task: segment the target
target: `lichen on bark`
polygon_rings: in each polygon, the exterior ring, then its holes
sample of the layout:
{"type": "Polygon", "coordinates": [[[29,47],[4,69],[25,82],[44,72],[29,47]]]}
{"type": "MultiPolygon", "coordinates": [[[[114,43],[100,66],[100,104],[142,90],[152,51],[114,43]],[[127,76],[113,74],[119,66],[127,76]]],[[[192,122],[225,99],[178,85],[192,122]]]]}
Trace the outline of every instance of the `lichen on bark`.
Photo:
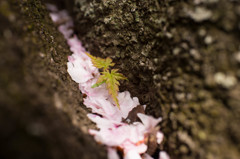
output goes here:
{"type": "Polygon", "coordinates": [[[124,72],[130,82],[124,82],[122,89],[126,89],[130,90],[133,96],[139,96],[142,104],[148,104],[147,112],[157,117],[163,116],[162,129],[166,136],[164,145],[159,149],[167,149],[172,158],[234,158],[238,158],[240,150],[239,139],[240,139],[238,126],[239,120],[238,116],[239,112],[239,98],[237,94],[240,94],[239,85],[239,60],[235,57],[239,56],[239,29],[238,25],[239,17],[239,2],[235,1],[218,0],[212,1],[181,1],[161,0],[139,1],[135,0],[129,1],[124,0],[120,1],[109,0],[101,1],[95,0],[89,1],[75,0],[75,22],[77,26],[76,30],[85,47],[92,53],[101,57],[109,57],[113,58],[121,72],[124,72]]]}

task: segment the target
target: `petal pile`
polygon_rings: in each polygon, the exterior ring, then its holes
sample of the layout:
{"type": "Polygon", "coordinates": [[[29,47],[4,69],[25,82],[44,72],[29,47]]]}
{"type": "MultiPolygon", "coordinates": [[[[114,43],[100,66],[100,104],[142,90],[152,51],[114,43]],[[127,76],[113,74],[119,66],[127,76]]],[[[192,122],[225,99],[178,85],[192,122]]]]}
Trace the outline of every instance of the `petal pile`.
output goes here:
{"type": "MultiPolygon", "coordinates": [[[[148,147],[147,142],[149,134],[154,134],[156,139],[156,143],[160,144],[163,138],[163,134],[158,130],[157,125],[161,120],[161,118],[156,119],[150,116],[144,114],[138,113],[137,116],[140,121],[134,121],[133,123],[129,124],[124,121],[132,110],[140,104],[137,97],[132,97],[128,91],[120,92],[118,94],[120,109],[115,105],[104,84],[96,88],[91,88],[92,85],[95,84],[100,74],[97,68],[94,67],[90,58],[86,55],[86,51],[79,39],[73,33],[73,22],[71,18],[65,10],[60,11],[53,5],[47,3],[47,8],[51,11],[50,16],[54,23],[58,25],[58,30],[62,33],[68,44],[73,54],[68,57],[67,70],[73,80],[79,84],[80,91],[88,96],[84,100],[84,104],[91,109],[94,114],[88,114],[88,118],[94,122],[99,129],[97,130],[89,130],[89,133],[94,136],[95,140],[98,142],[108,146],[108,159],[120,159],[117,151],[121,150],[123,154],[124,159],[151,159],[152,157],[146,153],[148,147]]],[[[158,159],[169,159],[169,157],[165,151],[161,151],[158,159]]]]}

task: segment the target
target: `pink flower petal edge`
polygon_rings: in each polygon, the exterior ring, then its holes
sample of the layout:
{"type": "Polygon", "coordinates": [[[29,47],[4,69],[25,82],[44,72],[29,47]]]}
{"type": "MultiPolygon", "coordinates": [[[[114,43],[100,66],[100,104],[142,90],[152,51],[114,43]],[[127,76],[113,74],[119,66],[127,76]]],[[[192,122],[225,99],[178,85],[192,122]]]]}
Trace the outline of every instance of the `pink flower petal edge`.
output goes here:
{"type": "Polygon", "coordinates": [[[111,159],[120,159],[120,158],[117,153],[117,150],[113,148],[109,147],[108,148],[108,158],[111,159]]]}
{"type": "Polygon", "coordinates": [[[160,151],[159,155],[159,159],[170,159],[169,155],[164,151],[160,151]]]}
{"type": "MultiPolygon", "coordinates": [[[[73,33],[75,32],[71,29],[73,26],[73,22],[66,10],[59,11],[55,5],[47,4],[48,11],[51,11],[50,16],[53,22],[57,24],[62,24],[57,28],[63,35],[67,42],[73,54],[68,57],[67,70],[73,81],[79,84],[80,91],[88,96],[83,100],[86,107],[90,108],[94,114],[89,114],[87,115],[89,119],[96,123],[99,130],[94,130],[90,129],[89,133],[94,136],[95,140],[108,146],[108,159],[120,159],[116,149],[117,147],[123,150],[124,155],[124,159],[153,159],[150,155],[146,154],[147,148],[145,142],[147,134],[152,132],[161,120],[161,118],[156,119],[147,115],[139,113],[137,115],[141,122],[135,122],[132,124],[128,124],[121,121],[129,116],[129,112],[140,104],[137,97],[132,97],[128,91],[120,92],[118,94],[118,98],[121,110],[117,108],[109,95],[105,84],[102,85],[96,88],[91,88],[92,85],[95,84],[100,74],[97,68],[94,67],[90,58],[86,55],[86,51],[79,39],[73,33]]],[[[170,159],[169,155],[164,151],[159,152],[159,159],[170,159]]],[[[158,145],[163,141],[163,135],[159,130],[156,135],[158,145]]]]}

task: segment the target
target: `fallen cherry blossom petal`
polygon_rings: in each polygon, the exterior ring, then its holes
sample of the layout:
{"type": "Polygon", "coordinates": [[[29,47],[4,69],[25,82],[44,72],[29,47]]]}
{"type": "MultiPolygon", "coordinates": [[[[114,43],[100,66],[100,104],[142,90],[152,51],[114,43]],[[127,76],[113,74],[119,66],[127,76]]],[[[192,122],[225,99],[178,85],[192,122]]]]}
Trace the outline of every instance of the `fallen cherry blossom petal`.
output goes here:
{"type": "Polygon", "coordinates": [[[142,159],[140,155],[135,151],[129,151],[124,157],[124,159],[142,159]]]}
{"type": "Polygon", "coordinates": [[[62,21],[66,21],[72,18],[68,15],[68,14],[66,10],[64,10],[54,13],[50,13],[50,16],[53,22],[57,23],[62,21]]]}
{"type": "Polygon", "coordinates": [[[73,22],[71,21],[68,22],[63,25],[60,25],[58,28],[59,31],[64,35],[65,39],[69,38],[73,33],[73,30],[68,28],[74,27],[73,26],[73,22]]]}
{"type": "Polygon", "coordinates": [[[150,130],[154,128],[162,119],[163,118],[160,118],[156,119],[150,116],[143,114],[139,113],[137,114],[140,119],[144,125],[146,129],[146,130],[150,130]]]}
{"type": "Polygon", "coordinates": [[[139,153],[137,154],[141,154],[145,152],[146,152],[147,148],[147,147],[144,143],[138,144],[132,142],[127,140],[128,141],[125,141],[122,145],[121,143],[120,147],[124,148],[124,152],[125,154],[129,152],[129,151],[133,151],[139,153]]]}
{"type": "Polygon", "coordinates": [[[78,55],[85,59],[89,59],[90,61],[90,57],[89,57],[85,54],[86,50],[85,49],[82,45],[82,44],[79,39],[78,39],[76,35],[74,35],[74,36],[68,39],[67,38],[67,42],[70,47],[70,49],[73,53],[78,55]]]}
{"type": "Polygon", "coordinates": [[[121,115],[118,108],[114,106],[113,105],[111,102],[105,99],[100,97],[91,98],[93,97],[86,97],[88,98],[84,99],[84,103],[87,107],[92,109],[93,112],[101,115],[110,120],[114,120],[118,122],[120,122],[122,119],[121,115]]]}
{"type": "Polygon", "coordinates": [[[92,88],[93,85],[97,82],[97,78],[99,75],[99,73],[95,73],[94,76],[96,77],[84,83],[79,84],[79,88],[81,91],[81,92],[86,94],[87,96],[92,97],[100,97],[104,99],[108,99],[110,96],[107,89],[106,90],[106,86],[107,85],[103,84],[96,88],[92,88]]]}
{"type": "Polygon", "coordinates": [[[157,139],[157,143],[160,144],[162,141],[164,136],[163,133],[162,133],[158,131],[156,135],[157,139]]]}
{"type": "Polygon", "coordinates": [[[143,159],[155,159],[153,158],[148,154],[147,153],[143,155],[143,159]]]}
{"type": "Polygon", "coordinates": [[[101,128],[105,128],[108,129],[113,127],[117,127],[122,125],[126,125],[126,124],[119,122],[114,121],[116,120],[111,120],[104,118],[101,117],[97,115],[93,114],[89,114],[87,115],[89,119],[90,119],[94,122],[96,123],[97,127],[101,129],[101,128]]]}
{"type": "Polygon", "coordinates": [[[120,158],[117,153],[116,149],[112,148],[108,148],[108,158],[111,159],[120,159],[120,158]]]}
{"type": "Polygon", "coordinates": [[[121,112],[122,113],[122,117],[125,118],[127,117],[129,112],[135,107],[140,104],[138,98],[134,97],[135,98],[131,98],[130,93],[127,91],[126,91],[119,93],[118,96],[119,103],[121,112]]]}
{"type": "Polygon", "coordinates": [[[169,155],[164,151],[160,151],[159,155],[159,159],[170,159],[169,155]]]}
{"type": "Polygon", "coordinates": [[[68,68],[67,70],[71,77],[75,82],[80,83],[86,82],[92,78],[93,78],[92,74],[85,69],[81,64],[82,61],[78,59],[77,59],[72,62],[68,62],[67,64],[68,68]]]}

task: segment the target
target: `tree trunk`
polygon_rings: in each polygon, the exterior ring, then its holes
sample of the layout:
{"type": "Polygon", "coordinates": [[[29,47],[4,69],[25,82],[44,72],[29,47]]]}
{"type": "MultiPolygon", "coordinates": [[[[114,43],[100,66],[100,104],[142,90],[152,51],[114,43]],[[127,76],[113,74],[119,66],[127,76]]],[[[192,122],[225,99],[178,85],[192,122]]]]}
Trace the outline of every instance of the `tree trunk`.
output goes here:
{"type": "Polygon", "coordinates": [[[1,9],[0,20],[1,27],[0,44],[1,60],[0,67],[1,71],[0,78],[0,128],[0,158],[31,159],[89,159],[106,159],[106,151],[101,145],[97,144],[94,140],[88,133],[89,126],[93,126],[90,120],[86,117],[87,111],[82,103],[82,98],[79,92],[77,84],[72,81],[66,70],[67,56],[71,54],[65,41],[63,36],[57,31],[57,27],[53,24],[45,7],[44,3],[38,0],[16,1],[10,1],[6,0],[0,2],[1,9]]]}
{"type": "Polygon", "coordinates": [[[122,90],[129,90],[133,96],[139,97],[142,104],[147,104],[147,113],[157,117],[162,116],[163,120],[161,127],[165,135],[165,143],[159,148],[167,150],[172,158],[194,159],[199,158],[211,159],[216,158],[221,159],[225,158],[238,159],[240,150],[240,129],[239,125],[240,101],[240,85],[237,81],[240,77],[239,27],[240,15],[240,5],[239,1],[219,0],[196,0],[192,1],[152,0],[146,1],[140,0],[122,1],[111,0],[99,1],[75,0],[75,5],[77,30],[84,45],[92,53],[104,57],[111,56],[119,69],[130,80],[121,86],[122,90]]]}
{"type": "MultiPolygon", "coordinates": [[[[75,0],[75,2],[65,0],[58,4],[61,8],[67,8],[74,17],[76,32],[86,48],[93,54],[103,57],[111,57],[116,64],[116,67],[130,80],[121,84],[121,91],[129,90],[133,96],[139,97],[141,104],[147,104],[147,113],[156,117],[163,117],[161,128],[165,135],[164,143],[158,148],[168,152],[172,159],[196,159],[200,158],[209,159],[237,159],[240,154],[240,129],[239,125],[240,101],[240,49],[239,45],[240,39],[240,2],[233,0],[181,0],[177,1],[169,0],[128,0],[75,0]]],[[[88,134],[87,129],[95,126],[87,119],[86,115],[89,111],[82,105],[82,97],[77,86],[71,79],[66,71],[67,56],[71,54],[63,37],[51,21],[43,2],[39,0],[8,1],[2,0],[0,4],[0,45],[1,55],[0,70],[0,122],[1,128],[0,135],[1,143],[0,158],[66,158],[70,159],[79,158],[83,159],[106,158],[106,153],[104,147],[96,143],[88,134]]]]}

